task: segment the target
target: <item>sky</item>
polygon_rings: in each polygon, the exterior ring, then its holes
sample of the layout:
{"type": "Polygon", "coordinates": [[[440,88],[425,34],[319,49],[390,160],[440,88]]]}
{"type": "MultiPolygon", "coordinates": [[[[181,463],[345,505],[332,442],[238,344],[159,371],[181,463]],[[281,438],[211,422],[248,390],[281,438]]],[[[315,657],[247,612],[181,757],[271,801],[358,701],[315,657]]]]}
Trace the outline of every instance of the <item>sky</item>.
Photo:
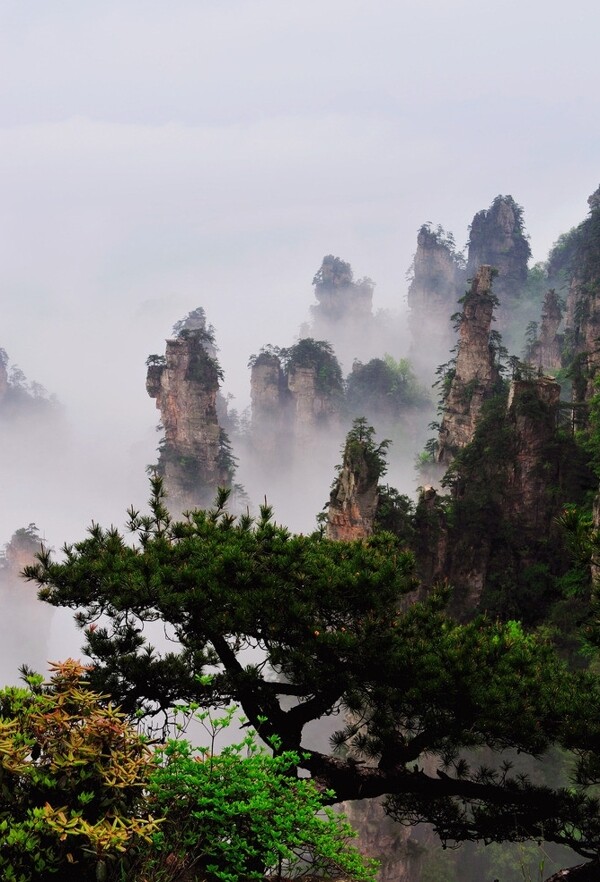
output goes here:
{"type": "Polygon", "coordinates": [[[145,464],[155,456],[157,411],[144,390],[146,355],[162,351],[174,321],[201,305],[216,330],[227,391],[241,410],[249,403],[248,357],[266,343],[291,345],[313,302],[311,280],[326,253],[351,261],[356,275],[375,279],[375,309],[405,310],[406,276],[422,222],[442,223],[464,245],[472,216],[502,192],[523,205],[535,261],[544,259],[555,238],[586,217],[586,198],[600,183],[599,75],[597,61],[598,5],[590,0],[526,0],[399,3],[395,0],[170,0],[86,0],[0,0],[0,344],[31,380],[39,381],[63,403],[70,433],[68,441],[37,437],[0,472],[4,487],[0,519],[0,544],[20,525],[36,520],[53,540],[79,538],[92,517],[117,519],[127,504],[146,498],[145,464]],[[58,446],[60,466],[46,454],[58,446]]]}

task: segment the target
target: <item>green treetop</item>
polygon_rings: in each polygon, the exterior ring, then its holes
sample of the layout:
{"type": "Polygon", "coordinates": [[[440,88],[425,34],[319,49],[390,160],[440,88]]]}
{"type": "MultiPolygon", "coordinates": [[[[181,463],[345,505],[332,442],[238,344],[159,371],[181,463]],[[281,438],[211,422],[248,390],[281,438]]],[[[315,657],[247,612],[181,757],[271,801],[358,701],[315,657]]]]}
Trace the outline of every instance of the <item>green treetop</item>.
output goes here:
{"type": "Polygon", "coordinates": [[[263,507],[257,521],[246,515],[236,519],[225,512],[226,492],[212,511],[193,511],[180,521],[172,521],[165,506],[161,481],[155,477],[149,515],[129,511],[133,542],[116,530],[93,525],[86,540],[65,548],[65,560],[56,563],[46,551],[25,574],[39,583],[42,599],[77,610],[79,623],[86,628],[86,649],[96,665],[88,677],[94,687],[110,693],[126,711],[164,712],[178,699],[213,707],[237,701],[261,737],[298,754],[298,766],[309,772],[331,801],[388,796],[389,811],[398,819],[431,821],[443,839],[517,840],[535,838],[569,844],[585,858],[594,858],[600,849],[600,809],[583,784],[568,790],[550,790],[512,773],[507,765],[497,772],[468,765],[463,751],[481,746],[497,753],[509,748],[540,758],[552,743],[589,753],[600,740],[600,720],[589,710],[599,706],[600,685],[592,674],[568,671],[547,643],[523,632],[517,623],[500,624],[482,619],[459,625],[445,614],[446,591],[435,591],[420,602],[407,603],[407,595],[415,586],[413,559],[389,532],[351,543],[329,541],[321,535],[293,535],[273,522],[271,509],[263,507]],[[334,752],[312,749],[302,740],[308,723],[350,709],[353,720],[334,735],[334,752]],[[180,644],[164,655],[148,645],[143,634],[144,624],[159,619],[180,644]],[[201,678],[208,665],[218,673],[210,679],[201,678]]]}

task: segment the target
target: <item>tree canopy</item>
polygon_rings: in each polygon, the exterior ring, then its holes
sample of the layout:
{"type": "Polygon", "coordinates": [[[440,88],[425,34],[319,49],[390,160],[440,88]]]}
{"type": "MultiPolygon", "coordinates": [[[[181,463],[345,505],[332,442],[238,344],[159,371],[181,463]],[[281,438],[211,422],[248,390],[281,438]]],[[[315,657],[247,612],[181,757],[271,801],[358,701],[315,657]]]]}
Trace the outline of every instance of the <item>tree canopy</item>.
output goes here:
{"type": "Polygon", "coordinates": [[[347,380],[347,400],[350,410],[355,413],[367,413],[379,416],[388,414],[395,417],[399,416],[403,409],[411,405],[422,405],[429,400],[423,388],[421,389],[407,359],[396,360],[387,353],[384,359],[375,358],[364,364],[358,361],[355,362],[347,380]]]}
{"type": "Polygon", "coordinates": [[[160,478],[153,478],[149,515],[130,510],[128,526],[133,543],[116,529],[92,525],[86,540],[65,548],[64,561],[56,562],[47,551],[25,574],[39,583],[41,597],[53,604],[74,608],[88,640],[85,649],[96,665],[88,676],[95,689],[110,693],[126,712],[165,713],[178,699],[213,707],[237,701],[261,737],[299,755],[298,763],[334,801],[386,796],[391,814],[404,821],[430,820],[443,840],[482,839],[486,841],[541,839],[568,844],[585,858],[595,858],[600,847],[600,809],[585,787],[595,783],[588,758],[598,752],[600,728],[598,681],[591,673],[569,671],[545,639],[526,634],[516,622],[500,623],[480,619],[461,625],[445,614],[446,588],[416,600],[413,558],[391,533],[378,533],[368,539],[347,543],[329,541],[322,534],[293,535],[273,521],[271,509],[264,505],[256,522],[247,514],[236,519],[225,511],[226,492],[211,511],[193,511],[177,522],[167,512],[160,478]],[[493,769],[473,766],[464,752],[482,746],[499,756],[507,748],[540,758],[553,743],[579,752],[578,786],[551,790],[511,771],[509,763],[493,769]],[[317,719],[339,715],[332,752],[312,749],[305,728],[317,719]],[[172,652],[160,653],[146,642],[143,626],[159,619],[178,642],[172,652]],[[218,673],[209,679],[202,676],[207,669],[218,673]]]}

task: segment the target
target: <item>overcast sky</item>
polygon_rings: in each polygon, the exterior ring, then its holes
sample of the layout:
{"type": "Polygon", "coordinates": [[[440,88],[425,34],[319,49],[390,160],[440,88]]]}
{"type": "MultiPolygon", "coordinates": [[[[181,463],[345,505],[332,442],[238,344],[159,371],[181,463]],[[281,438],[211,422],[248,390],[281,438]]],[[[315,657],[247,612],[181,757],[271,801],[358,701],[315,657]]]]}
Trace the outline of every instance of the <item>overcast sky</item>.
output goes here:
{"type": "Polygon", "coordinates": [[[501,192],[523,204],[535,260],[543,259],[555,238],[586,216],[586,198],[600,183],[600,135],[597,0],[536,0],[399,2],[395,0],[162,0],[0,0],[0,344],[31,379],[41,382],[65,403],[71,420],[85,428],[89,449],[103,447],[108,426],[115,456],[124,462],[138,444],[153,450],[156,412],[144,389],[145,356],[160,351],[174,321],[201,304],[215,326],[228,388],[242,407],[249,398],[248,356],[266,342],[290,345],[312,302],[311,280],[325,253],[337,254],[377,282],[375,308],[404,308],[405,274],[415,248],[416,231],[425,220],[443,224],[463,245],[473,215],[501,192]]]}

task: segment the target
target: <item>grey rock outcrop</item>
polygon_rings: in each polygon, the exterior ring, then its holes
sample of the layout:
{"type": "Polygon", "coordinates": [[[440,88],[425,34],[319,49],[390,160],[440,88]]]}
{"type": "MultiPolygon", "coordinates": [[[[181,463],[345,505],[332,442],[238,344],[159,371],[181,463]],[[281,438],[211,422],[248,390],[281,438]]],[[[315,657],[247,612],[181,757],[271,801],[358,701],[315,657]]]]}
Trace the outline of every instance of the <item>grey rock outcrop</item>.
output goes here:
{"type": "Polygon", "coordinates": [[[316,323],[321,319],[328,321],[362,321],[372,315],[373,285],[370,279],[354,281],[353,272],[350,264],[332,255],[328,255],[323,258],[322,264],[313,280],[315,294],[318,304],[311,309],[316,323]]]}
{"type": "Polygon", "coordinates": [[[531,251],[523,225],[522,210],[511,196],[499,196],[495,198],[489,209],[480,211],[474,216],[471,226],[468,247],[467,276],[472,278],[480,265],[489,265],[498,271],[498,277],[495,283],[495,293],[498,298],[500,306],[499,313],[510,310],[511,303],[519,297],[527,278],[527,266],[531,251]]]}
{"type": "Polygon", "coordinates": [[[433,365],[445,361],[449,352],[455,344],[456,336],[451,319],[457,308],[457,302],[464,290],[466,274],[462,258],[455,250],[452,238],[445,234],[440,226],[436,231],[429,225],[422,225],[417,238],[417,247],[412,266],[412,278],[408,293],[409,323],[411,334],[411,360],[422,374],[433,365]]]}
{"type": "Polygon", "coordinates": [[[451,611],[461,619],[472,617],[481,602],[492,572],[497,580],[500,566],[507,581],[518,586],[520,574],[535,562],[535,548],[556,532],[555,523],[565,496],[564,483],[569,479],[564,465],[570,458],[572,447],[570,440],[559,440],[556,429],[561,388],[551,377],[512,381],[506,403],[497,398],[494,413],[481,418],[475,429],[473,441],[485,455],[473,455],[466,460],[459,460],[451,483],[454,517],[451,523],[447,522],[443,505],[432,488],[423,491],[417,507],[418,530],[420,539],[417,557],[421,576],[427,585],[446,578],[455,589],[451,603],[451,611]]]}
{"type": "Polygon", "coordinates": [[[8,389],[8,375],[6,365],[6,360],[1,357],[4,350],[0,350],[0,404],[6,396],[8,389]]]}
{"type": "Polygon", "coordinates": [[[304,338],[288,349],[265,348],[251,363],[252,438],[255,449],[260,449],[263,461],[272,456],[278,461],[287,456],[288,463],[294,452],[305,451],[318,443],[321,431],[338,428],[337,423],[341,408],[343,389],[341,370],[330,345],[323,341],[304,338]]]}
{"type": "Polygon", "coordinates": [[[542,309],[540,329],[537,340],[533,343],[528,354],[528,362],[542,372],[549,371],[558,371],[562,365],[562,351],[563,335],[558,333],[562,321],[563,309],[560,299],[553,288],[546,293],[542,309]]]}
{"type": "Polygon", "coordinates": [[[217,416],[217,397],[221,375],[216,356],[212,331],[204,326],[188,326],[184,324],[174,338],[167,340],[164,359],[154,356],[149,359],[146,387],[150,397],[155,398],[164,431],[164,440],[159,453],[158,470],[163,476],[172,507],[179,510],[212,504],[217,487],[230,487],[232,476],[231,467],[224,456],[224,435],[217,416]]]}
{"type": "Polygon", "coordinates": [[[350,541],[367,537],[372,534],[379,501],[378,483],[379,474],[370,464],[365,449],[357,443],[347,443],[341,469],[331,491],[328,509],[326,534],[328,538],[339,541],[350,541]]]}
{"type": "Polygon", "coordinates": [[[569,278],[565,323],[572,351],[571,355],[577,359],[576,368],[573,372],[573,399],[578,404],[584,404],[594,395],[596,378],[600,371],[600,349],[597,342],[600,337],[600,187],[589,197],[590,215],[574,232],[573,255],[568,268],[569,278]]]}
{"type": "Polygon", "coordinates": [[[507,407],[507,421],[512,430],[514,440],[512,463],[507,474],[507,516],[511,516],[531,535],[547,535],[556,512],[556,505],[551,500],[548,488],[559,484],[558,461],[548,455],[556,433],[561,388],[559,384],[549,377],[540,377],[530,380],[515,381],[511,383],[507,407]]]}
{"type": "Polygon", "coordinates": [[[459,340],[455,371],[446,401],[439,437],[438,462],[448,465],[456,452],[467,445],[472,439],[483,402],[492,395],[498,379],[498,371],[495,363],[493,350],[490,345],[490,332],[495,302],[492,292],[492,267],[483,265],[478,270],[463,303],[463,311],[459,331],[459,340]]]}

